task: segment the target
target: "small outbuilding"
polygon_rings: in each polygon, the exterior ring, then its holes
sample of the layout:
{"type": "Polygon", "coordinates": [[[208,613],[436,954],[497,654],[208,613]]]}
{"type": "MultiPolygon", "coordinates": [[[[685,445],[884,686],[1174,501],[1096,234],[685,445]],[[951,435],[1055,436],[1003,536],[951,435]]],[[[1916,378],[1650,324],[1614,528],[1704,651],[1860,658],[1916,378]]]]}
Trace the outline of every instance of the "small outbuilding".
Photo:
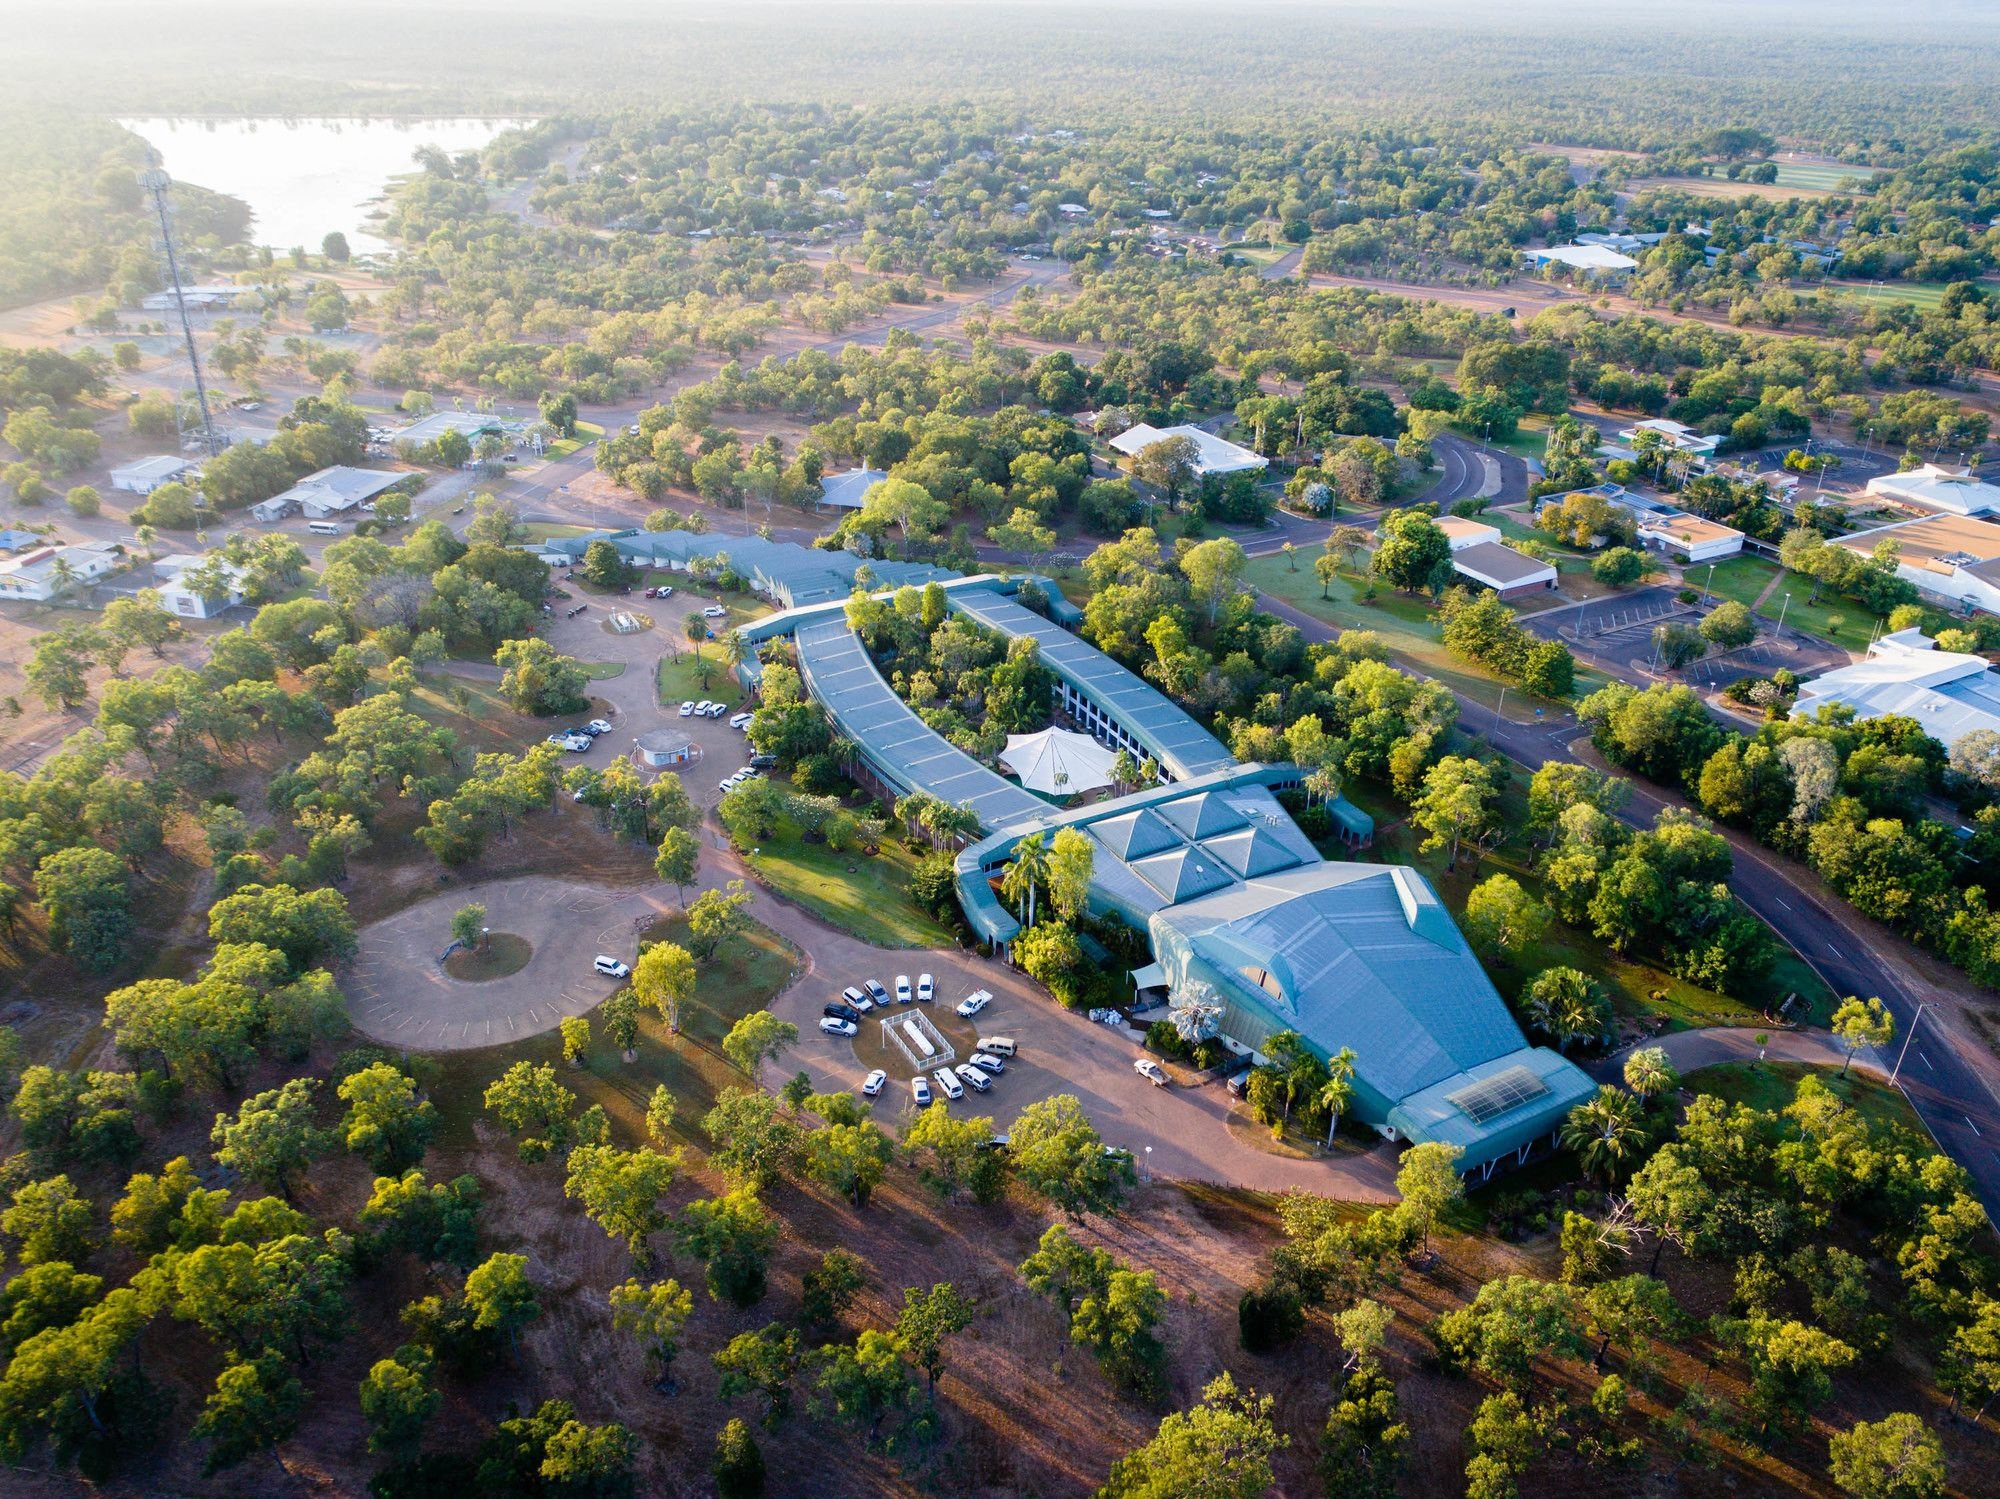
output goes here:
{"type": "Polygon", "coordinates": [[[635,759],[647,768],[662,769],[694,763],[701,758],[701,749],[687,733],[667,726],[649,731],[635,739],[635,759]]]}
{"type": "Polygon", "coordinates": [[[195,467],[190,461],[172,455],[154,455],[111,469],[110,478],[113,489],[147,496],[165,483],[183,480],[195,467]]]}

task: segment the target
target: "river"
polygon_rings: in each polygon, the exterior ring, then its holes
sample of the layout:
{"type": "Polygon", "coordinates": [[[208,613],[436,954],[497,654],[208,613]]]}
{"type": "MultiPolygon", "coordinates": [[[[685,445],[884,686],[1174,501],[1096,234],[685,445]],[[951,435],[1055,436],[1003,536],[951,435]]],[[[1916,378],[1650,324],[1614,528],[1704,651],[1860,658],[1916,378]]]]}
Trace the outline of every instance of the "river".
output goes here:
{"type": "Polygon", "coordinates": [[[326,233],[342,232],[355,255],[385,251],[390,245],[372,230],[380,221],[370,218],[391,178],[413,171],[412,152],[430,144],[452,154],[486,145],[513,120],[319,118],[147,119],[119,121],[154,148],[172,177],[244,200],[253,212],[252,242],[283,251],[300,245],[317,252],[326,233]]]}

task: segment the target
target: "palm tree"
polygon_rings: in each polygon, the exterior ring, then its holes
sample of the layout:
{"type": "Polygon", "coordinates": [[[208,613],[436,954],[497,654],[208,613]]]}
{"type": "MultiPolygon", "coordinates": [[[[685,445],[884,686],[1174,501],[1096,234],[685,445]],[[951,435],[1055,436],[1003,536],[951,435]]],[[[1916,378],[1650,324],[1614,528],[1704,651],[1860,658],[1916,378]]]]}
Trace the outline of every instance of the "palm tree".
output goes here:
{"type": "Polygon", "coordinates": [[[948,847],[954,839],[968,839],[977,833],[979,826],[977,815],[969,806],[947,802],[939,798],[932,798],[929,804],[923,808],[920,819],[922,826],[935,847],[948,847]]]}
{"type": "Polygon", "coordinates": [[[1263,1044],[1262,1049],[1278,1073],[1285,1100],[1284,1114],[1287,1121],[1292,1106],[1299,1099],[1317,1094],[1326,1071],[1297,1032],[1286,1030],[1273,1034],[1263,1044]]]}
{"type": "Polygon", "coordinates": [[[1350,1048],[1343,1048],[1327,1061],[1327,1080],[1321,1086],[1315,1100],[1319,1107],[1328,1110],[1330,1117],[1326,1146],[1331,1149],[1340,1117],[1352,1104],[1354,1090],[1351,1080],[1355,1070],[1356,1055],[1350,1048]]]}
{"type": "Polygon", "coordinates": [[[699,611],[691,611],[684,618],[684,634],[692,645],[703,692],[708,685],[709,662],[702,646],[710,635],[706,619],[699,611]]]}
{"type": "Polygon", "coordinates": [[[1640,1099],[1649,1101],[1655,1096],[1673,1088],[1679,1082],[1679,1074],[1668,1059],[1664,1048],[1655,1046],[1636,1050],[1626,1060],[1623,1071],[1625,1083],[1640,1099]]]}
{"type": "Polygon", "coordinates": [[[1049,867],[1044,833],[1036,833],[1022,838],[1015,847],[1012,861],[1002,877],[1002,892],[1018,903],[1025,899],[1027,906],[1027,926],[1034,927],[1036,918],[1036,894],[1038,887],[1047,882],[1049,867]]]}
{"type": "Polygon", "coordinates": [[[55,593],[59,594],[66,593],[77,581],[77,573],[75,568],[66,557],[58,555],[50,566],[55,583],[55,593]]]}
{"type": "Polygon", "coordinates": [[[1594,1096],[1573,1108],[1562,1129],[1562,1142],[1575,1152],[1588,1175],[1599,1176],[1607,1185],[1614,1180],[1628,1159],[1638,1152],[1643,1143],[1645,1131],[1637,1098],[1606,1084],[1594,1096]]]}
{"type": "Polygon", "coordinates": [[[733,669],[741,665],[754,654],[753,649],[743,636],[740,630],[732,629],[722,637],[721,647],[725,662],[733,669]]]}
{"type": "Polygon", "coordinates": [[[1521,997],[1521,1010],[1530,1023],[1554,1040],[1560,1053],[1580,1038],[1600,1033],[1604,1024],[1604,1002],[1595,982],[1579,970],[1571,968],[1550,968],[1535,977],[1521,997]]]}

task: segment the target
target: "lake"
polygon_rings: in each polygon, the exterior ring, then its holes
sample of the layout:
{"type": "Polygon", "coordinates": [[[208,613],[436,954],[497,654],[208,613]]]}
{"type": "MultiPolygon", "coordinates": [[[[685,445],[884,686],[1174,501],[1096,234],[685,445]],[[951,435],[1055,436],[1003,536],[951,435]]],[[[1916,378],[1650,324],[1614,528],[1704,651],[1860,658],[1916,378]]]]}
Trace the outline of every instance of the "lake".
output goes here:
{"type": "Polygon", "coordinates": [[[342,231],[355,254],[379,252],[391,247],[370,229],[369,213],[391,178],[413,171],[412,154],[419,146],[434,145],[451,154],[482,147],[516,121],[464,119],[403,120],[314,118],[306,119],[248,118],[231,120],[127,119],[118,122],[154,147],[171,177],[237,197],[248,204],[253,214],[252,242],[283,251],[300,245],[317,252],[326,233],[342,231]]]}

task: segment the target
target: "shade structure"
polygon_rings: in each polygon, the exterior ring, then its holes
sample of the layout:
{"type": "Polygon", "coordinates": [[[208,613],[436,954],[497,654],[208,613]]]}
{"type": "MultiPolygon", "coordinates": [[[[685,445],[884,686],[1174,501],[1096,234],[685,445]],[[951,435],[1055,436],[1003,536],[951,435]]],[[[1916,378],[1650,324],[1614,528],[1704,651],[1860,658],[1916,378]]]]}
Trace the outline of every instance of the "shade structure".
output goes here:
{"type": "Polygon", "coordinates": [[[999,758],[1002,768],[1017,777],[1024,788],[1049,795],[1074,795],[1113,785],[1112,769],[1116,753],[1087,735],[1053,728],[1031,735],[1011,735],[999,758]]]}

